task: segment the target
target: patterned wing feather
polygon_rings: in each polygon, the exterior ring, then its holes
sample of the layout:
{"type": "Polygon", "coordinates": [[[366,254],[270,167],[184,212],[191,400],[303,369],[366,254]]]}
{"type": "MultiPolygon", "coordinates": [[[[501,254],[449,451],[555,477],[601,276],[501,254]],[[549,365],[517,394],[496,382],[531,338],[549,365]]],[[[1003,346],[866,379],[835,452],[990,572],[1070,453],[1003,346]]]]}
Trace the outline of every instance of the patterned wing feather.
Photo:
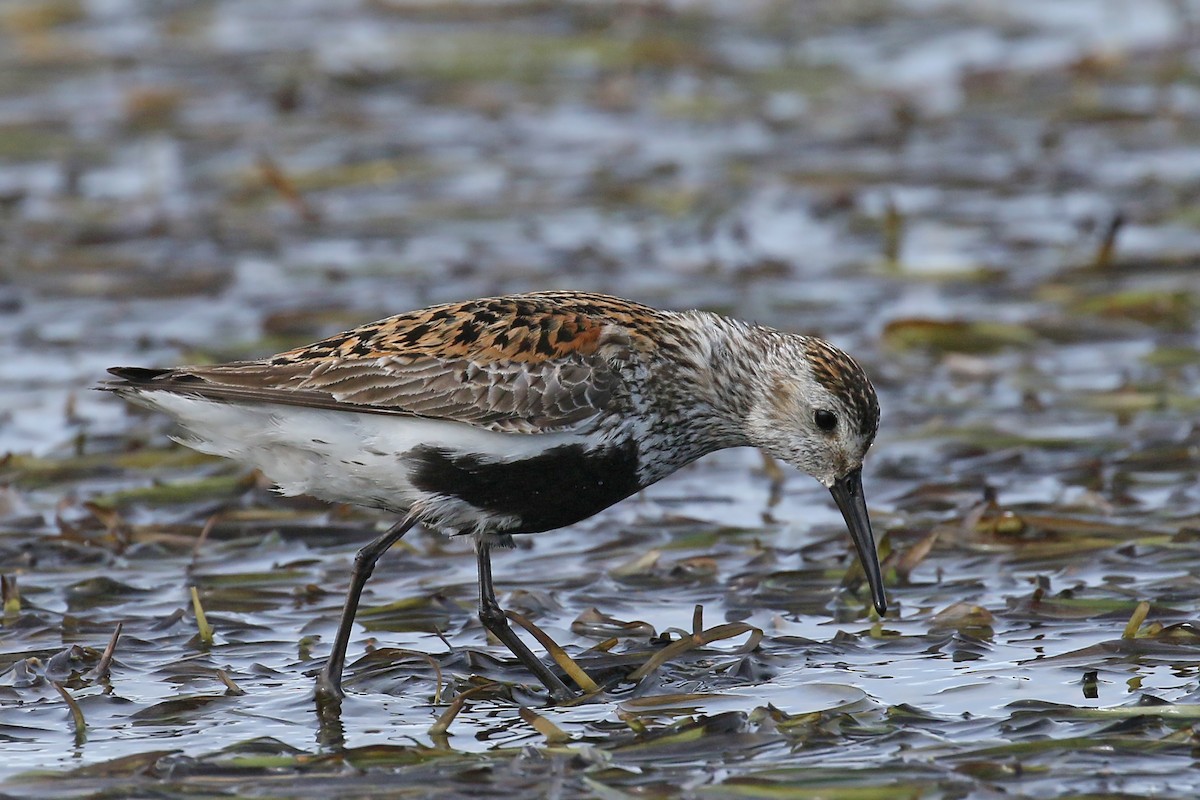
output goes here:
{"type": "Polygon", "coordinates": [[[406,414],[459,421],[498,431],[529,433],[579,428],[611,407],[626,392],[624,369],[648,346],[635,317],[656,311],[597,295],[557,295],[548,293],[493,299],[427,309],[382,320],[261,361],[159,371],[117,368],[112,373],[141,388],[184,392],[231,402],[266,402],[378,413],[406,414]]]}

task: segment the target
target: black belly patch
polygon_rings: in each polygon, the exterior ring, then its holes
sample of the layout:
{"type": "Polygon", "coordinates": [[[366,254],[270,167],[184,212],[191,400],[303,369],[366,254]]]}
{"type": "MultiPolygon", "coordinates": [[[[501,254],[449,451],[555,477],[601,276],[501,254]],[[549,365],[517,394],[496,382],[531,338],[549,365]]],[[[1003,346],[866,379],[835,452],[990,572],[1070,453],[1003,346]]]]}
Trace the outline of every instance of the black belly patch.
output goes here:
{"type": "Polygon", "coordinates": [[[495,462],[473,454],[455,454],[449,450],[428,446],[415,447],[408,455],[416,460],[411,482],[422,491],[452,496],[490,512],[514,516],[521,520],[520,526],[505,533],[533,533],[565,526],[582,520],[638,491],[636,445],[631,441],[626,444],[589,450],[580,445],[566,445],[553,448],[530,458],[506,462],[495,462]]]}

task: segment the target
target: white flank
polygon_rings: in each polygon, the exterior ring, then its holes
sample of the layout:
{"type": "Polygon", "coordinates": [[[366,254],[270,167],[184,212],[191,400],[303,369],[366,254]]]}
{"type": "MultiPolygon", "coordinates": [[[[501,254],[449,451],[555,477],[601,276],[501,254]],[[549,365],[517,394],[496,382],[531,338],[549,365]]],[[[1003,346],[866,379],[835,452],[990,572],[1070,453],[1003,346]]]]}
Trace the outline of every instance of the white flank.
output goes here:
{"type": "Polygon", "coordinates": [[[411,484],[410,474],[415,462],[405,455],[422,445],[462,454],[473,454],[498,463],[534,456],[556,446],[588,443],[586,438],[567,433],[529,435],[494,432],[459,423],[395,415],[343,412],[284,405],[242,405],[211,401],[199,397],[168,392],[123,389],[119,392],[129,400],[172,416],[186,432],[176,440],[201,452],[230,458],[263,471],[284,495],[306,494],[329,501],[373,506],[403,513],[413,508],[424,512],[425,524],[451,528],[458,532],[482,532],[509,518],[493,516],[460,500],[424,493],[411,484]]]}

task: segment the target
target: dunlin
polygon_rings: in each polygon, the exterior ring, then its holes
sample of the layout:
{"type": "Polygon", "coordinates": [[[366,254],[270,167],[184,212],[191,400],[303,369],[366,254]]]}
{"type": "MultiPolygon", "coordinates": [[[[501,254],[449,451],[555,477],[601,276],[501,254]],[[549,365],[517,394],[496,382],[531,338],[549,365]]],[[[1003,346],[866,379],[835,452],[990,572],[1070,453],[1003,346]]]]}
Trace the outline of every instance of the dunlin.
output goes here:
{"type": "Polygon", "coordinates": [[[876,434],[880,408],[872,385],[856,361],[821,339],[792,334],[702,311],[664,311],[613,297],[576,292],[545,292],[446,304],[391,317],[261,360],[169,369],[111,368],[117,379],[101,387],[176,418],[186,445],[253,465],[276,482],[281,492],[385,509],[404,515],[400,522],[359,551],[331,655],[316,684],[319,697],[340,698],[343,666],[360,595],[379,557],[415,524],[473,537],[477,554],[480,620],[561,700],[572,691],[512,631],[494,595],[490,548],[511,544],[511,535],[552,530],[580,521],[650,485],[705,454],[728,447],[753,445],[813,476],[829,489],[846,522],[880,614],[886,599],[860,478],[863,459],[876,434]]]}

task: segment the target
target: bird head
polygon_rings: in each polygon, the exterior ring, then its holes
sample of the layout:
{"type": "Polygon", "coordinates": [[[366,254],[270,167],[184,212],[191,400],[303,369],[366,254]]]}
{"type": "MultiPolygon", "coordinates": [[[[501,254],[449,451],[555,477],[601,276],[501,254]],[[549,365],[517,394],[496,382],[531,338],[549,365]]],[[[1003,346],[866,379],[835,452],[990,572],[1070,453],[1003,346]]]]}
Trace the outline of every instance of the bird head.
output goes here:
{"type": "Polygon", "coordinates": [[[862,487],[862,463],[878,429],[879,405],[875,390],[859,364],[846,354],[821,339],[782,334],[773,338],[758,371],[764,382],[745,422],[747,437],[753,445],[810,475],[829,489],[845,520],[868,579],[875,607],[881,614],[887,609],[882,577],[862,487]]]}

